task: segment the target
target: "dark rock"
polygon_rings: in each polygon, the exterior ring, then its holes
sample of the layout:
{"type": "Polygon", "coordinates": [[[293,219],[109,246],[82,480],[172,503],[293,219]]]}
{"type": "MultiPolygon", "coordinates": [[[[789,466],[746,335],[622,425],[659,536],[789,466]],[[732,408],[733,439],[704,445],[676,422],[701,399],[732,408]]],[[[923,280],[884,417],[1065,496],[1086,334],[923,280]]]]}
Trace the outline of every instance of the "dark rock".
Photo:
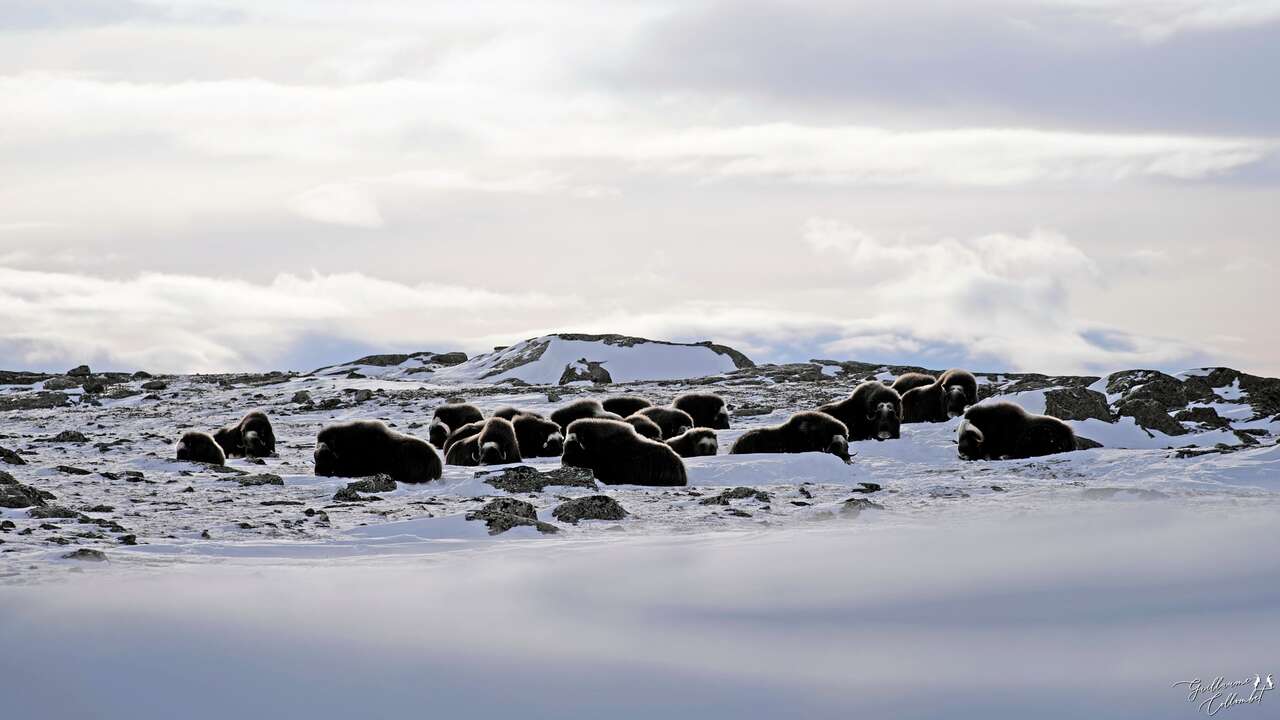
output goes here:
{"type": "Polygon", "coordinates": [[[50,409],[62,407],[68,404],[69,396],[61,392],[38,391],[38,392],[12,396],[0,396],[0,411],[28,410],[39,409],[50,409]]]}
{"type": "Polygon", "coordinates": [[[853,489],[852,492],[857,492],[870,494],[881,491],[883,487],[879,484],[870,482],[861,482],[858,484],[862,487],[853,489]]]}
{"type": "Polygon", "coordinates": [[[475,477],[480,478],[487,484],[508,493],[522,493],[543,492],[546,487],[554,486],[596,488],[597,484],[591,471],[586,469],[564,466],[543,473],[530,466],[521,465],[492,471],[476,471],[475,477]]]}
{"type": "Polygon", "coordinates": [[[1259,444],[1259,440],[1248,432],[1238,431],[1233,431],[1238,440],[1239,439],[1242,444],[1247,446],[1259,444]]]}
{"type": "Polygon", "coordinates": [[[537,520],[535,508],[530,503],[512,498],[495,498],[478,510],[468,512],[465,517],[469,521],[484,521],[491,535],[496,535],[516,527],[526,526],[535,527],[540,533],[551,534],[559,531],[558,527],[537,520]]]}
{"type": "Polygon", "coordinates": [[[295,404],[311,404],[313,401],[309,392],[305,390],[299,390],[291,397],[291,402],[295,404]]]}
{"type": "Polygon", "coordinates": [[[88,548],[80,548],[61,557],[64,559],[81,561],[102,562],[107,561],[107,556],[101,551],[88,548]]]}
{"type": "Polygon", "coordinates": [[[151,374],[145,371],[137,371],[130,376],[132,380],[144,380],[149,379],[153,376],[151,374]]]}
{"type": "Polygon", "coordinates": [[[87,475],[92,474],[93,471],[67,465],[59,465],[55,467],[56,470],[65,474],[76,475],[87,475]]]}
{"type": "Polygon", "coordinates": [[[51,442],[82,443],[88,442],[88,438],[81,432],[73,430],[65,430],[48,439],[51,442]]]}
{"type": "Polygon", "coordinates": [[[386,474],[379,474],[367,478],[348,483],[346,489],[364,493],[391,492],[397,490],[397,485],[396,481],[386,474]]]}
{"type": "Polygon", "coordinates": [[[0,461],[12,465],[25,465],[27,461],[15,452],[1,446],[0,447],[0,461]]]}
{"type": "Polygon", "coordinates": [[[1096,419],[1106,422],[1114,422],[1105,394],[1081,387],[1051,389],[1045,392],[1045,414],[1059,419],[1079,421],[1089,419],[1096,419]]]}
{"type": "Polygon", "coordinates": [[[37,519],[73,519],[78,518],[80,514],[76,511],[62,506],[52,505],[43,505],[31,508],[28,512],[30,518],[37,519]]]}
{"type": "Polygon", "coordinates": [[[851,498],[844,501],[840,510],[841,515],[847,517],[857,517],[862,511],[870,509],[883,510],[884,506],[880,504],[864,498],[851,498]]]}
{"type": "Polygon", "coordinates": [[[255,486],[270,485],[283,486],[285,481],[278,475],[266,473],[257,474],[241,476],[236,478],[241,486],[255,486]]]}
{"type": "Polygon", "coordinates": [[[135,534],[126,534],[118,537],[118,542],[123,545],[131,545],[129,546],[137,545],[137,538],[135,534]]]}
{"type": "Polygon", "coordinates": [[[2,520],[0,523],[0,531],[7,532],[14,530],[16,528],[16,524],[10,520],[2,520]]]}
{"type": "Polygon", "coordinates": [[[431,360],[432,362],[449,366],[460,364],[468,360],[468,356],[464,353],[455,351],[434,355],[431,360]]]}
{"type": "Polygon", "coordinates": [[[91,371],[88,365],[80,365],[66,372],[66,375],[70,377],[86,377],[91,375],[91,371]]]}
{"type": "Polygon", "coordinates": [[[40,507],[46,504],[45,499],[40,491],[33,487],[18,482],[8,473],[0,471],[0,507],[14,509],[30,507],[40,507]]]}
{"type": "Polygon", "coordinates": [[[1165,412],[1181,409],[1188,404],[1187,394],[1182,382],[1167,374],[1152,370],[1132,370],[1111,374],[1107,379],[1107,390],[1109,394],[1122,394],[1121,404],[1137,400],[1146,400],[1154,402],[1165,412]]]}
{"type": "Polygon", "coordinates": [[[770,502],[770,497],[767,492],[756,490],[752,488],[739,486],[729,490],[724,491],[718,495],[700,500],[698,504],[705,505],[729,505],[730,501],[753,498],[759,502],[766,503],[770,502]]]}
{"type": "Polygon", "coordinates": [[[762,406],[741,406],[733,409],[731,414],[735,417],[745,417],[767,415],[773,412],[775,408],[762,406]]]}
{"type": "Polygon", "coordinates": [[[596,495],[568,500],[555,508],[551,514],[560,521],[576,525],[581,520],[621,520],[630,515],[617,501],[606,495],[596,495]]]}
{"type": "Polygon", "coordinates": [[[100,504],[89,508],[84,512],[105,513],[113,512],[116,509],[112,506],[100,504]]]}
{"type": "Polygon", "coordinates": [[[1229,427],[1230,421],[1220,416],[1212,407],[1195,407],[1180,411],[1173,416],[1175,420],[1182,422],[1194,422],[1209,428],[1218,429],[1229,427]]]}
{"type": "Polygon", "coordinates": [[[81,381],[66,377],[54,377],[44,382],[43,389],[47,391],[57,391],[70,389],[80,387],[81,381]]]}
{"type": "Polygon", "coordinates": [[[612,384],[612,378],[601,362],[587,360],[583,358],[576,362],[566,365],[558,384],[563,385],[580,381],[589,381],[595,384],[612,384]]]}
{"type": "Polygon", "coordinates": [[[344,502],[364,502],[365,498],[361,497],[358,492],[348,486],[338,490],[333,497],[333,501],[344,502]]]}
{"type": "Polygon", "coordinates": [[[1123,417],[1133,417],[1138,425],[1149,430],[1156,430],[1170,436],[1182,435],[1187,432],[1186,428],[1167,413],[1164,406],[1159,401],[1151,399],[1136,399],[1123,401],[1117,408],[1118,414],[1123,417]]]}
{"type": "Polygon", "coordinates": [[[1075,439],[1076,443],[1076,449],[1079,451],[1100,448],[1104,447],[1101,443],[1086,437],[1076,435],[1075,439]]]}
{"type": "Polygon", "coordinates": [[[166,390],[169,386],[166,382],[158,380],[152,380],[147,382],[142,383],[140,387],[144,390],[157,391],[166,390]]]}

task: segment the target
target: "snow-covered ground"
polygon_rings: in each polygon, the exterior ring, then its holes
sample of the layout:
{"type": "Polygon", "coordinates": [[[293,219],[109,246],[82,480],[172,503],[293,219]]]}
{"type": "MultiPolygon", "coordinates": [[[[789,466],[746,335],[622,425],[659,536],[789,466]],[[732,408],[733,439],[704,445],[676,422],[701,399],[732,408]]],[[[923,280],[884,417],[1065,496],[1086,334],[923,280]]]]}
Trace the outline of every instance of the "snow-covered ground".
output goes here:
{"type": "MultiPolygon", "coordinates": [[[[1230,424],[1216,429],[1188,421],[1176,437],[1141,427],[1130,417],[1071,421],[1076,430],[1106,447],[1032,460],[970,463],[955,457],[955,422],[904,426],[902,440],[853,442],[851,465],[824,454],[732,456],[724,454],[741,433],[846,394],[862,377],[893,378],[888,370],[712,367],[707,380],[684,379],[700,346],[661,346],[680,356],[651,373],[677,375],[600,387],[539,374],[575,354],[600,363],[601,347],[565,350],[552,343],[544,367],[513,366],[531,386],[474,379],[441,378],[462,362],[408,373],[423,357],[387,364],[335,366],[309,375],[178,377],[122,381],[90,402],[74,387],[65,406],[4,410],[0,446],[19,453],[25,464],[0,464],[15,480],[51,494],[73,517],[34,517],[28,508],[0,509],[0,684],[15,716],[172,717],[169,703],[198,692],[207,699],[184,717],[222,716],[241,706],[288,717],[346,715],[355,694],[374,717],[429,705],[434,713],[492,715],[519,706],[537,716],[651,715],[848,717],[853,710],[897,716],[1175,717],[1189,710],[1169,684],[1187,675],[1272,671],[1258,638],[1278,636],[1276,561],[1268,549],[1280,512],[1280,428],[1236,382],[1187,407],[1211,407],[1230,424]],[[578,397],[639,393],[661,403],[692,387],[723,393],[734,408],[733,429],[718,432],[721,455],[687,460],[689,488],[555,486],[519,495],[556,534],[523,526],[495,536],[466,515],[503,493],[473,468],[446,467],[444,479],[340,502],[333,497],[348,481],[311,474],[315,432],[331,421],[373,417],[421,437],[436,405],[462,398],[488,411],[508,404],[544,412],[578,397]],[[175,439],[187,429],[213,430],[255,407],[270,414],[279,438],[278,456],[219,469],[171,460],[175,439]],[[600,494],[614,498],[629,514],[622,520],[562,522],[552,512],[565,500],[600,494]],[[59,693],[57,669],[74,647],[81,693],[59,693]],[[77,548],[102,551],[105,564],[64,558],[77,548]],[[241,477],[275,474],[283,484],[240,484],[241,477]],[[181,666],[162,661],[186,647],[181,666]]],[[[982,386],[1039,413],[1058,379],[1026,391],[1026,377],[982,376],[982,386]]],[[[0,389],[0,402],[34,399],[47,382],[0,389]]],[[[645,374],[612,357],[618,376],[645,374]]],[[[558,458],[525,463],[549,471],[558,458]]]]}

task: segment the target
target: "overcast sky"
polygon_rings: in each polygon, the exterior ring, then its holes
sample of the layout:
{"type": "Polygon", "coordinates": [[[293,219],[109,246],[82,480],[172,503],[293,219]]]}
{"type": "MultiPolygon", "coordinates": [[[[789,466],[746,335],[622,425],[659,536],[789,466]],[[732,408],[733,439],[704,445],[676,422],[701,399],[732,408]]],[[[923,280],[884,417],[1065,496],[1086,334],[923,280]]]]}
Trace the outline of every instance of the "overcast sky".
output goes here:
{"type": "Polygon", "coordinates": [[[729,343],[762,362],[822,357],[1053,372],[1222,364],[1280,375],[1276,282],[1280,269],[1280,0],[971,0],[967,2],[586,2],[568,1],[450,3],[305,0],[0,0],[0,367],[64,369],[84,361],[105,368],[175,371],[314,367],[368,351],[481,350],[551,331],[593,331],[729,343]]]}

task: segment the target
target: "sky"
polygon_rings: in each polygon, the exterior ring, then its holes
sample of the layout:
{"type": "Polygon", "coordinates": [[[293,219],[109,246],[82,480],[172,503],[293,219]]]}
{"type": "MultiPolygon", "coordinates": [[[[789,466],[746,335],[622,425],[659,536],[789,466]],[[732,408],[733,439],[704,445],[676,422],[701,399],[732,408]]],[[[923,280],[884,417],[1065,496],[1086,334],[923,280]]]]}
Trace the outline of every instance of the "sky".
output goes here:
{"type": "Polygon", "coordinates": [[[968,2],[475,1],[466,3],[303,0],[0,0],[0,367],[62,370],[86,361],[96,368],[169,372],[312,368],[369,352],[485,350],[549,332],[617,332],[659,339],[714,340],[739,348],[759,362],[826,358],[1055,373],[1224,365],[1280,376],[1280,324],[1274,318],[1280,212],[1280,0],[972,0],[968,2]]]}

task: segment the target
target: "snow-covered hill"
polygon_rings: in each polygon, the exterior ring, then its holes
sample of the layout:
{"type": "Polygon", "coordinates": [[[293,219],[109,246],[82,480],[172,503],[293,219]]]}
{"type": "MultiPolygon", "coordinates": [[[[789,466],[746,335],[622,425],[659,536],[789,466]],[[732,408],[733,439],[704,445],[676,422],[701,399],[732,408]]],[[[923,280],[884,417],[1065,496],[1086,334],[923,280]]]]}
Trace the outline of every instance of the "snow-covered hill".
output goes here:
{"type": "Polygon", "coordinates": [[[463,353],[394,355],[376,356],[318,370],[314,374],[333,376],[353,375],[389,380],[409,380],[451,384],[504,383],[539,385],[568,385],[576,382],[609,383],[655,380],[679,380],[714,376],[754,365],[745,355],[731,348],[707,342],[695,344],[658,341],[619,335],[553,334],[530,339],[468,359],[463,353]]]}

